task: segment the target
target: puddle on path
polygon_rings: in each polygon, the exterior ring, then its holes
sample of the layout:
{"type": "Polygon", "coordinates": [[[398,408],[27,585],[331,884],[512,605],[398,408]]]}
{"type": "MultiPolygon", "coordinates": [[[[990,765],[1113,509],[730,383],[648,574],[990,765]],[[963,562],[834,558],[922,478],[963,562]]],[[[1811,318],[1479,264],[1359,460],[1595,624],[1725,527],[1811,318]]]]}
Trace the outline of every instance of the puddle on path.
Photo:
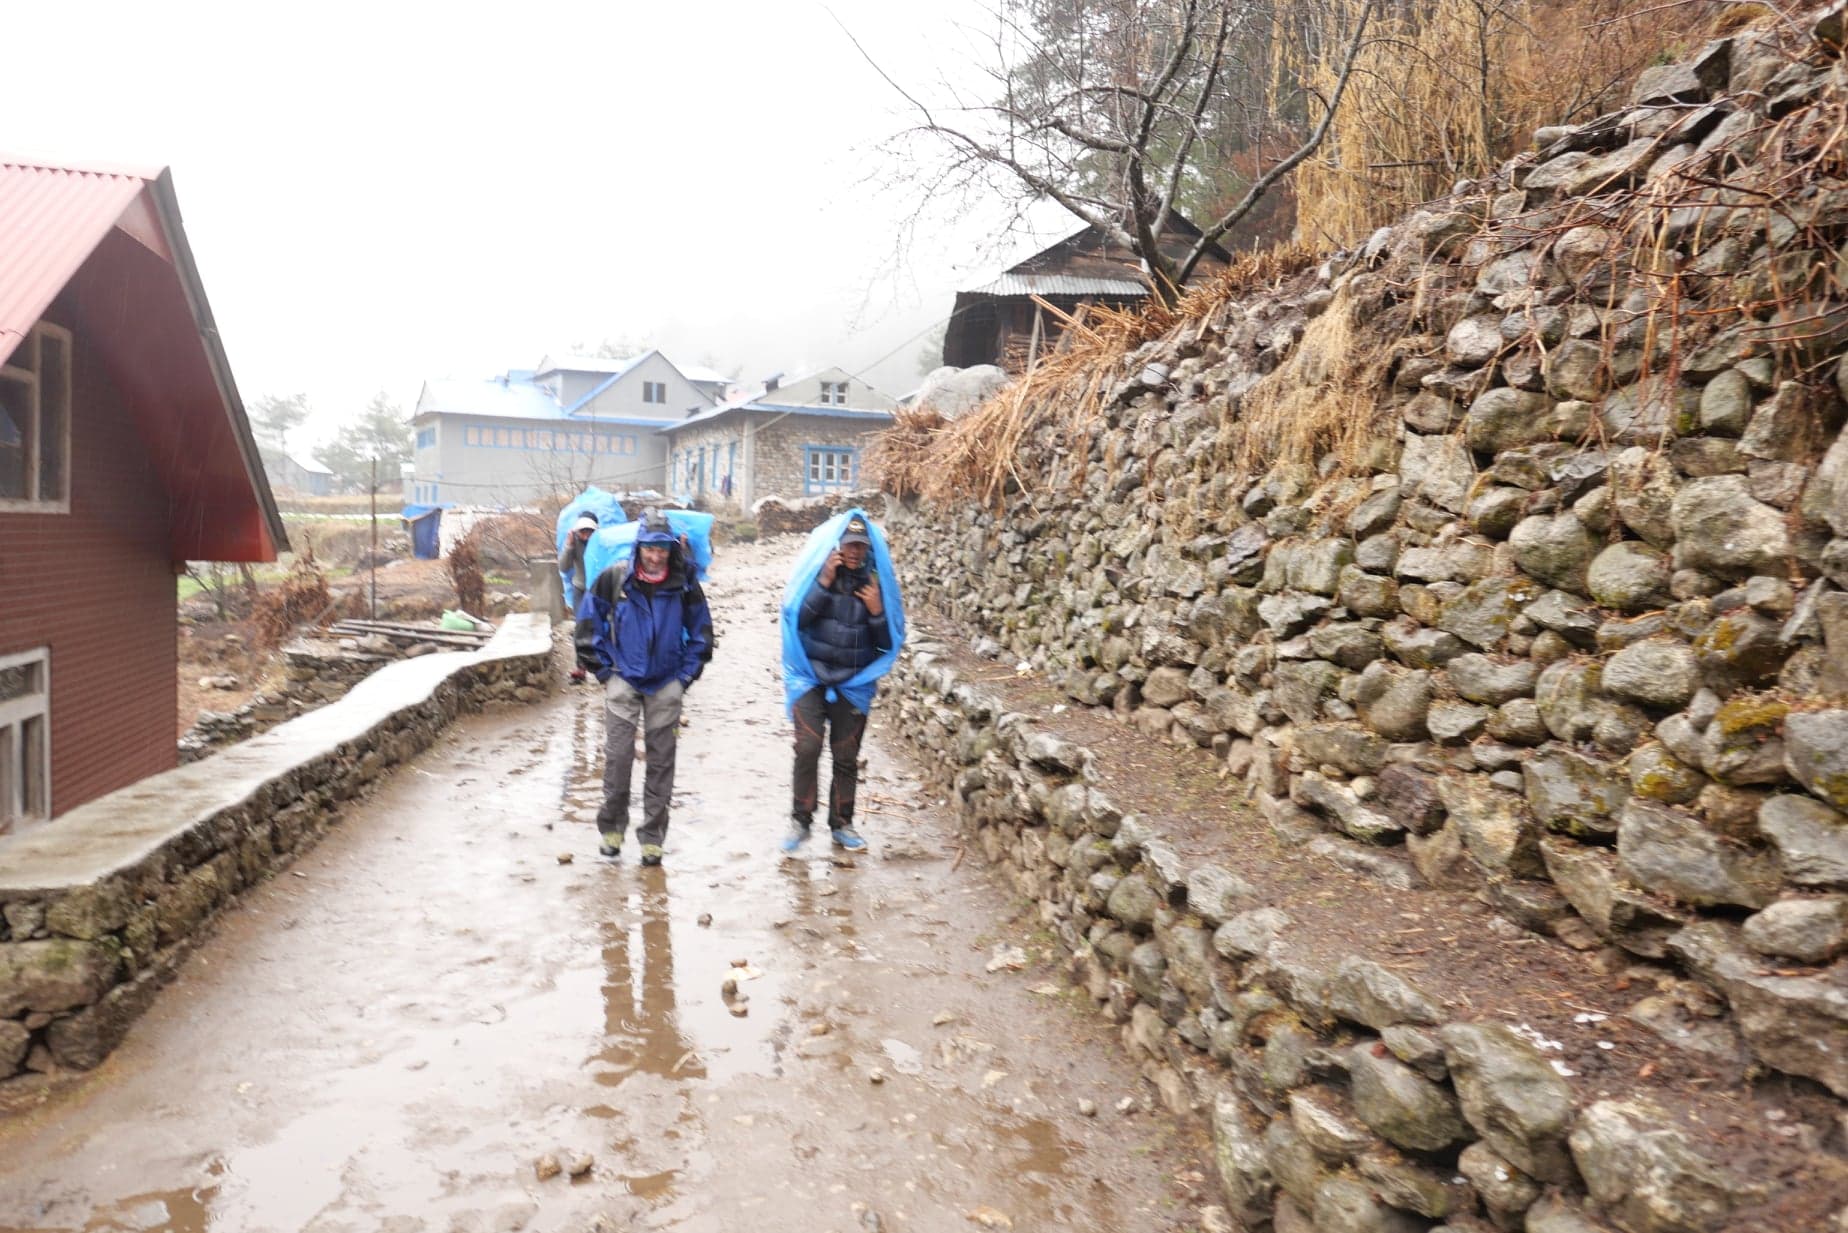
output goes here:
{"type": "Polygon", "coordinates": [[[976,1207],[1008,1214],[1018,1228],[1165,1230],[1191,1226],[1195,1197],[1174,1184],[1173,1131],[1153,1116],[1079,1118],[1081,1096],[1107,1109],[1141,1087],[1096,1021],[1030,992],[1048,973],[982,970],[1010,896],[967,866],[952,875],[948,824],[922,805],[919,785],[870,738],[863,798],[872,856],[838,861],[823,843],[778,859],[789,780],[772,608],[788,543],[724,569],[711,588],[721,624],[720,657],[690,695],[665,869],[597,860],[594,819],[601,793],[603,721],[595,688],[564,688],[550,704],[467,719],[363,804],[313,851],[231,911],[125,1043],[83,1087],[41,1112],[0,1125],[0,1233],[22,1230],[473,1230],[586,1228],[600,1215],[619,1228],[809,1233],[862,1228],[854,1203],[871,1206],[888,1230],[960,1228],[976,1207]],[[544,1155],[594,1158],[587,1178],[538,1180],[533,1164],[544,1155]]]}

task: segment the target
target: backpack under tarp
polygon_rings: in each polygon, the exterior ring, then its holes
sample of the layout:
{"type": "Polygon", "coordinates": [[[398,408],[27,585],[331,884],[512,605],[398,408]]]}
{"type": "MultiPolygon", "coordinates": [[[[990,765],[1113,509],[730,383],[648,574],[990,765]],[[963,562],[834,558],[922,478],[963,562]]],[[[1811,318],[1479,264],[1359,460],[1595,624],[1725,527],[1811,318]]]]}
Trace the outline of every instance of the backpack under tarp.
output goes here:
{"type": "Polygon", "coordinates": [[[890,669],[905,641],[906,628],[901,596],[883,531],[859,508],[843,511],[814,529],[806,539],[785,589],[780,615],[787,714],[792,714],[796,701],[819,685],[799,635],[798,620],[800,607],[851,517],[858,516],[866,523],[871,544],[871,558],[891,636],[891,648],[846,681],[828,688],[830,701],[838,694],[863,715],[870,710],[877,682],[890,669]]]}
{"type": "MultiPolygon", "coordinates": [[[[588,586],[612,563],[632,560],[640,521],[622,521],[618,520],[614,525],[605,524],[592,534],[585,551],[585,576],[588,586]]],[[[690,580],[701,581],[709,574],[713,558],[711,535],[715,519],[713,514],[685,510],[667,509],[660,511],[666,518],[672,532],[678,537],[685,536],[690,555],[687,565],[690,580]]]]}

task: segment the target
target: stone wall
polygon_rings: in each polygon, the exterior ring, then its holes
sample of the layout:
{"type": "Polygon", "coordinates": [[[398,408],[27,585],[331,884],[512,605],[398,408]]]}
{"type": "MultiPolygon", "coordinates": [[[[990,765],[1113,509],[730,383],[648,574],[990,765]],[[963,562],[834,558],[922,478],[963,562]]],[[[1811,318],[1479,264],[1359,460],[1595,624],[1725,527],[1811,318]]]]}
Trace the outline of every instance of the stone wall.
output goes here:
{"type": "Polygon", "coordinates": [[[549,691],[555,678],[550,627],[542,617],[512,617],[483,652],[433,655],[384,667],[340,701],[242,744],[99,799],[27,834],[0,838],[0,1112],[37,1099],[61,1073],[93,1068],[110,1052],[206,931],[221,908],[281,867],[338,821],[346,801],[429,745],[451,719],[494,701],[535,701],[549,691]]]}
{"type": "MultiPolygon", "coordinates": [[[[1810,1092],[1848,1098],[1848,434],[1848,200],[1839,137],[1845,102],[1840,6],[1776,34],[1741,34],[1644,74],[1630,109],[1576,128],[1543,130],[1523,157],[1273,293],[1233,300],[1125,358],[1098,419],[1079,434],[1048,420],[1029,440],[1030,487],[999,513],[973,507],[891,510],[889,525],[907,592],[1036,670],[1074,700],[1215,759],[1285,845],[1366,850],[1405,880],[1488,905],[1509,926],[1703,987],[1763,1068],[1810,1092]],[[1321,432],[1321,451],[1241,470],[1259,409],[1297,408],[1271,428],[1321,432]]],[[[1234,966],[1233,991],[1258,986],[1306,1019],[1382,1029],[1328,1064],[1349,1099],[1427,1101],[1445,1082],[1463,1114],[1448,1143],[1477,1138],[1455,1166],[1476,1185],[1478,1214],[1512,1229],[1548,1183],[1573,1198],[1588,1191],[1617,1228],[1651,1230],[1728,1228],[1723,1214],[1699,1214],[1695,1179],[1646,1112],[1613,1101],[1565,1102],[1506,1033],[1351,1016],[1324,1004],[1327,983],[1373,988],[1371,972],[1300,980],[1266,967],[1265,920],[1199,918],[1188,933],[1120,902],[1115,879],[1154,881],[1157,902],[1192,905],[1192,870],[1148,870],[1142,841],[1022,749],[1009,799],[990,853],[1035,871],[1040,902],[1155,1037],[1185,1021],[1176,1005],[1215,1009],[1245,1051],[1257,1047],[1238,998],[1148,976],[1208,948],[1234,966]],[[1619,1174],[1678,1177],[1691,1188],[1671,1217],[1619,1174]],[[1483,1082],[1492,1073],[1536,1097],[1526,1112],[1483,1082]],[[1526,1198],[1488,1193],[1512,1176],[1533,1184],[1526,1198]]],[[[1403,1189],[1290,1094],[1248,1084],[1215,1114],[1227,1184],[1247,1221],[1346,1229],[1426,1228],[1438,1201],[1403,1189]]],[[[963,767],[1011,750],[925,675],[910,734],[963,767]]],[[[1532,1233],[1589,1227],[1532,1207],[1532,1233]]],[[[957,781],[964,802],[985,800],[982,775],[957,781]]]]}
{"type": "MultiPolygon", "coordinates": [[[[179,761],[183,764],[199,760],[216,748],[250,738],[281,723],[340,698],[357,683],[388,662],[436,652],[435,643],[403,645],[377,635],[361,638],[300,638],[282,649],[283,679],[276,688],[265,690],[231,712],[203,712],[179,741],[179,761]]],[[[547,557],[545,566],[556,576],[552,560],[547,557]]]]}
{"type": "MultiPolygon", "coordinates": [[[[1249,881],[1223,863],[1183,857],[1161,834],[1098,787],[1093,751],[1043,729],[952,665],[942,646],[922,640],[901,658],[881,710],[937,770],[981,852],[998,867],[1071,953],[1071,975],[1115,1022],[1171,1114],[1202,1117],[1210,1127],[1227,1210],[1203,1212],[1202,1227],[1305,1233],[1458,1233],[1524,1229],[1529,1233],[1668,1233],[1846,1227],[1848,1171],[1826,1096],[1798,1114],[1796,1093],[1777,1092],[1763,1122],[1741,1117],[1724,1092],[1690,1095],[1679,1080],[1646,1090],[1607,1070],[1592,1079],[1563,1062],[1559,1044],[1491,1002],[1460,1013],[1435,980],[1429,989],[1384,962],[1309,945],[1277,888],[1249,881]],[[1749,1164],[1706,1137],[1728,1119],[1753,1147],[1749,1164]]],[[[1812,1058],[1840,1044],[1839,1008],[1819,989],[1768,1036],[1749,1023],[1770,1005],[1734,1003],[1753,1043],[1805,1041],[1812,1058]]],[[[1577,984],[1532,991],[1586,1005],[1577,984]]],[[[1602,1011],[1573,1017],[1615,1036],[1602,1011]]],[[[1385,886],[1404,886],[1383,866],[1367,871],[1385,886]]],[[[1725,1029],[1693,1021],[1703,1039],[1725,1029]]]]}

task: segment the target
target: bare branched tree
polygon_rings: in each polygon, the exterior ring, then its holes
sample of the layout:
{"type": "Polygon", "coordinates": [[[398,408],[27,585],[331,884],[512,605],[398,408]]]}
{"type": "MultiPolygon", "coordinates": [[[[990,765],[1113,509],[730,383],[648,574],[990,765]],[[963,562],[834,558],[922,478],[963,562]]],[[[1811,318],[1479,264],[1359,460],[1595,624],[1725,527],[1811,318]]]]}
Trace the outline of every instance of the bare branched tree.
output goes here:
{"type": "Polygon", "coordinates": [[[926,100],[867,59],[913,108],[919,121],[896,139],[903,145],[920,138],[949,156],[928,172],[940,190],[993,189],[1056,202],[1140,258],[1152,295],[1171,306],[1198,265],[1290,171],[1313,154],[1326,136],[1363,47],[1376,0],[1366,0],[1347,33],[1331,88],[1304,101],[1299,116],[1252,115],[1253,102],[1274,92],[1251,88],[1271,71],[1263,59],[1278,18],[1271,4],[1249,0],[996,0],[988,97],[956,93],[942,105],[926,100]],[[1216,205],[1189,244],[1169,235],[1172,212],[1211,171],[1202,161],[1226,149],[1226,127],[1244,126],[1260,156],[1278,132],[1297,132],[1229,204],[1216,205]]]}

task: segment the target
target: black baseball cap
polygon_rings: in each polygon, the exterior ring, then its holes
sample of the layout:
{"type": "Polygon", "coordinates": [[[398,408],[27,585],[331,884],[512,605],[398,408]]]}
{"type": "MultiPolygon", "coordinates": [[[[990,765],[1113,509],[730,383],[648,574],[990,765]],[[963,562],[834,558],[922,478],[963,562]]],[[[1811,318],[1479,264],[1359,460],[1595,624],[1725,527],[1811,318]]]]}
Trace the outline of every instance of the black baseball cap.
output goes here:
{"type": "Polygon", "coordinates": [[[871,541],[868,532],[868,524],[862,517],[856,516],[849,520],[838,542],[843,545],[856,543],[870,545],[871,541]]]}

